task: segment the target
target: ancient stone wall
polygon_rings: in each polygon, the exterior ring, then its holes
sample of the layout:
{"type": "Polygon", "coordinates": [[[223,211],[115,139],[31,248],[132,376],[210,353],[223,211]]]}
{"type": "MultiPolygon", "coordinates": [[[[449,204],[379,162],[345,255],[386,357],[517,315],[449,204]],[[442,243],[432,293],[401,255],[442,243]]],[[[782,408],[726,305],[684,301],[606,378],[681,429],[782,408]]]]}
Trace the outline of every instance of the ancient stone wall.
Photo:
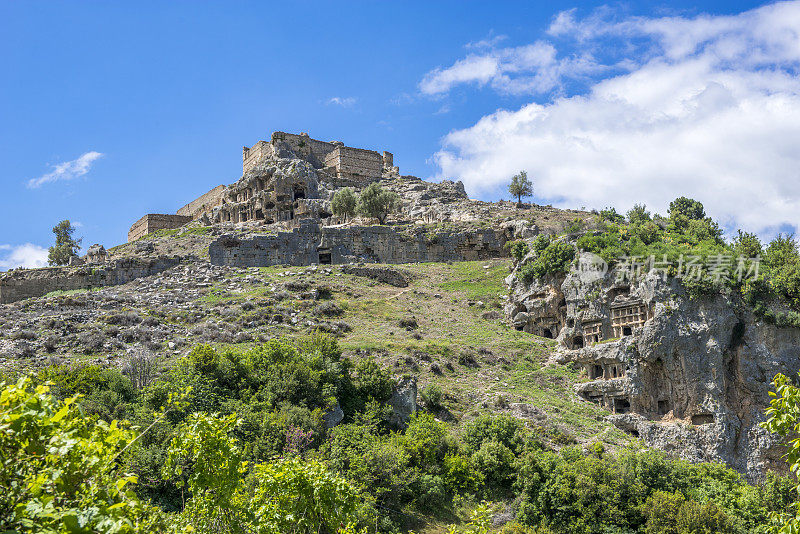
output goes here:
{"type": "Polygon", "coordinates": [[[224,197],[225,185],[219,185],[181,208],[177,212],[178,215],[191,217],[195,219],[199,218],[204,213],[209,213],[215,207],[221,205],[224,197]]]}
{"type": "Polygon", "coordinates": [[[157,230],[178,228],[192,221],[192,216],[165,214],[147,214],[132,225],[128,233],[128,242],[134,241],[157,230]]]}
{"type": "Polygon", "coordinates": [[[273,153],[279,157],[291,157],[293,155],[309,162],[316,168],[323,168],[325,157],[338,146],[343,144],[340,142],[326,142],[310,138],[307,133],[296,134],[292,134],[284,132],[274,132],[271,137],[271,143],[273,147],[273,153]]]}
{"type": "Polygon", "coordinates": [[[156,274],[179,264],[182,259],[178,257],[158,257],[154,258],[122,258],[96,266],[62,267],[53,267],[27,270],[23,269],[11,271],[0,277],[0,304],[5,304],[29,298],[42,296],[54,291],[63,291],[85,289],[123,284],[135,279],[156,274]]]}
{"type": "Polygon", "coordinates": [[[280,232],[270,235],[257,235],[244,238],[224,236],[211,243],[208,250],[212,264],[245,267],[280,265],[339,264],[355,262],[386,263],[401,263],[481,260],[505,255],[503,248],[505,237],[502,233],[489,229],[454,231],[426,232],[424,228],[406,227],[396,228],[385,226],[323,227],[310,221],[289,232],[280,232]]]}
{"type": "Polygon", "coordinates": [[[338,178],[363,179],[380,179],[384,166],[384,160],[382,155],[375,151],[342,146],[338,146],[325,157],[325,166],[334,169],[338,178]]]}
{"type": "Polygon", "coordinates": [[[243,147],[243,172],[246,172],[254,167],[261,160],[272,155],[273,153],[273,146],[265,141],[259,141],[250,148],[246,147],[243,147]]]}

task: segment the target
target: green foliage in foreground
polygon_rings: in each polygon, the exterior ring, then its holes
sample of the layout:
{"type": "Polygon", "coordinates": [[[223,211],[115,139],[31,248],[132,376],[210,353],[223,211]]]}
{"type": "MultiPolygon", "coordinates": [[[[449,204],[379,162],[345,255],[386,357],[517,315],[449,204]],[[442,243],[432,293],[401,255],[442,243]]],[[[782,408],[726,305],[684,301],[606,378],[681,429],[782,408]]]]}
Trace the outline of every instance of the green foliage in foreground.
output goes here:
{"type": "MultiPolygon", "coordinates": [[[[761,425],[768,430],[776,433],[785,439],[788,451],[785,456],[791,471],[796,477],[800,471],[800,427],[800,388],[791,383],[785,375],[779,374],[773,379],[774,392],[769,392],[772,399],[767,410],[767,421],[761,425]]],[[[800,530],[800,508],[796,502],[792,507],[791,512],[774,513],[773,518],[781,524],[778,534],[797,534],[800,530]]],[[[794,487],[796,494],[800,495],[800,484],[796,483],[794,487]]]]}
{"type": "MultiPolygon", "coordinates": [[[[392,380],[369,358],[354,365],[342,357],[334,338],[315,336],[295,342],[275,340],[250,350],[236,351],[196,347],[185,360],[143,389],[136,391],[118,371],[96,367],[52,368],[40,374],[53,385],[34,387],[29,379],[4,387],[0,403],[1,470],[0,527],[21,532],[242,532],[270,533],[401,532],[419,528],[428,519],[455,524],[465,508],[475,512],[463,532],[488,532],[488,508],[476,505],[483,500],[516,503],[517,523],[505,531],[576,534],[633,533],[654,534],[714,532],[735,533],[767,533],[771,515],[793,513],[794,483],[772,475],[759,485],[749,485],[734,472],[720,465],[677,462],[656,451],[630,450],[609,454],[597,443],[586,452],[575,446],[554,451],[543,444],[541,429],[530,429],[513,417],[483,415],[456,430],[425,412],[416,414],[402,431],[387,424],[392,380]],[[345,416],[341,424],[328,429],[323,418],[338,403],[345,416]],[[115,421],[124,417],[136,426],[115,421]]],[[[426,394],[433,409],[438,394],[432,389],[426,394]]]]}

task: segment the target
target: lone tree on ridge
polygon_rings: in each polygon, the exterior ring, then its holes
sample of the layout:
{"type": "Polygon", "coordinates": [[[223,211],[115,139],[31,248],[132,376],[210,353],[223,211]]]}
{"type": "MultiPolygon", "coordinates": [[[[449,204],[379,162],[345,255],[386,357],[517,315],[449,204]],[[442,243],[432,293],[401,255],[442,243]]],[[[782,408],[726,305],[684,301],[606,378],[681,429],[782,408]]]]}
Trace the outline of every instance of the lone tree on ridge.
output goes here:
{"type": "Polygon", "coordinates": [[[82,239],[75,239],[73,236],[75,229],[69,220],[61,220],[52,230],[56,237],[56,241],[54,245],[49,247],[48,262],[51,265],[67,265],[72,257],[78,257],[77,251],[79,250],[82,239]]]}
{"type": "Polygon", "coordinates": [[[513,177],[511,182],[508,187],[508,190],[511,195],[518,198],[517,207],[521,207],[522,203],[521,199],[524,197],[530,197],[533,193],[533,183],[528,179],[526,171],[522,171],[513,177]]]}

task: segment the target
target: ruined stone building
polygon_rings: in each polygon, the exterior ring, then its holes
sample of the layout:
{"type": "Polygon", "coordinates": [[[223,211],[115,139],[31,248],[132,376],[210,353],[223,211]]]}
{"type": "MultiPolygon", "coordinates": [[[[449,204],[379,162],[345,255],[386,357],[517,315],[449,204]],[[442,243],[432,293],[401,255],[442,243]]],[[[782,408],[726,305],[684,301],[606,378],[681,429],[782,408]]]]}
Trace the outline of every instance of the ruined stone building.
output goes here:
{"type": "Polygon", "coordinates": [[[307,133],[295,134],[274,131],[269,141],[260,141],[251,147],[243,147],[243,175],[237,182],[228,186],[218,186],[180,208],[175,215],[161,214],[148,214],[134,224],[129,231],[128,240],[133,241],[158,230],[177,228],[193,220],[203,220],[209,223],[239,223],[258,220],[264,224],[285,223],[302,219],[325,219],[331,217],[329,202],[336,188],[350,186],[360,189],[372,182],[387,177],[400,176],[391,153],[349,147],[338,141],[326,142],[310,138],[307,133]]]}

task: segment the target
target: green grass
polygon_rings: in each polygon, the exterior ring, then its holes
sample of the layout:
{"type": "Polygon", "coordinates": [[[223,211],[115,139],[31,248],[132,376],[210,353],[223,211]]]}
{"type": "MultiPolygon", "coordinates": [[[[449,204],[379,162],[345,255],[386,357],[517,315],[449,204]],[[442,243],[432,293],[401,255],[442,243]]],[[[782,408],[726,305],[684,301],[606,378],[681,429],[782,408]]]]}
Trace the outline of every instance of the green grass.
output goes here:
{"type": "Polygon", "coordinates": [[[508,265],[504,262],[490,264],[488,269],[483,267],[488,263],[480,261],[476,262],[468,262],[456,263],[447,266],[449,270],[449,280],[438,285],[444,291],[458,292],[462,293],[469,299],[489,298],[497,298],[505,294],[507,290],[504,285],[504,278],[509,275],[508,265]]]}

